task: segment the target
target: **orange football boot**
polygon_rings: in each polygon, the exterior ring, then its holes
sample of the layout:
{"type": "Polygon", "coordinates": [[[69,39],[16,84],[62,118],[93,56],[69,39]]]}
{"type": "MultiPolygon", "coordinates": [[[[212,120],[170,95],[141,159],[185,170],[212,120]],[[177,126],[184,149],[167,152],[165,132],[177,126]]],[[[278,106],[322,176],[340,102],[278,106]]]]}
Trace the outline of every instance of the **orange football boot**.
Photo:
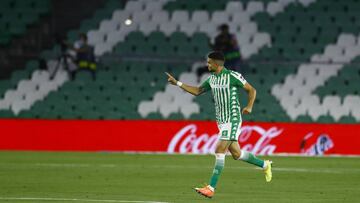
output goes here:
{"type": "Polygon", "coordinates": [[[208,198],[212,198],[215,192],[211,189],[209,185],[206,186],[201,188],[194,188],[196,192],[208,198]]]}

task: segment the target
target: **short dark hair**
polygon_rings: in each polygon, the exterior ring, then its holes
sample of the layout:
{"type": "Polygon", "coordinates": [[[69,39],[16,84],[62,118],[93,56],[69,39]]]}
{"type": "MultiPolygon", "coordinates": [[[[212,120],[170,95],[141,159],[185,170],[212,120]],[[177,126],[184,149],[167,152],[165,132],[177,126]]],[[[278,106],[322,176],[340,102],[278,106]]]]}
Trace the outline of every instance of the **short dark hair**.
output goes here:
{"type": "Polygon", "coordinates": [[[223,53],[219,51],[212,51],[214,52],[210,52],[207,56],[209,58],[215,60],[225,61],[225,58],[223,53]]]}
{"type": "Polygon", "coordinates": [[[221,31],[228,31],[229,29],[229,28],[228,24],[222,24],[217,28],[221,31]]]}

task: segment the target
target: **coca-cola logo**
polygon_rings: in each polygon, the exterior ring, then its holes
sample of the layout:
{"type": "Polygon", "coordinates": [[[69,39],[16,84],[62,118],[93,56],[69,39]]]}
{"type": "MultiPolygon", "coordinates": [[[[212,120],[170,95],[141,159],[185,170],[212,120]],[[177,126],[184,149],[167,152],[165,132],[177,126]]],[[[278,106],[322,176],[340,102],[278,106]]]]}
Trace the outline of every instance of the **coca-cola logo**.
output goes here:
{"type": "Polygon", "coordinates": [[[280,135],[283,131],[283,130],[276,127],[272,127],[266,130],[260,126],[243,126],[241,129],[241,133],[239,137],[239,143],[242,148],[243,149],[251,152],[254,154],[264,155],[268,155],[273,154],[276,149],[276,145],[272,144],[269,144],[272,139],[280,135]],[[247,143],[251,136],[258,136],[258,140],[254,143],[256,144],[247,143]]]}
{"type": "MultiPolygon", "coordinates": [[[[194,124],[189,124],[178,131],[173,137],[170,142],[168,146],[167,153],[183,153],[206,154],[215,152],[216,143],[219,137],[217,133],[210,135],[208,133],[204,133],[199,135],[197,133],[198,127],[194,124]]],[[[266,155],[272,154],[276,149],[276,145],[270,144],[270,141],[275,137],[279,136],[283,130],[276,127],[272,127],[266,130],[260,126],[255,125],[253,126],[243,126],[241,129],[241,134],[239,137],[239,143],[242,147],[242,148],[255,154],[266,155]],[[257,141],[253,144],[247,142],[251,137],[255,137],[257,141]]]]}

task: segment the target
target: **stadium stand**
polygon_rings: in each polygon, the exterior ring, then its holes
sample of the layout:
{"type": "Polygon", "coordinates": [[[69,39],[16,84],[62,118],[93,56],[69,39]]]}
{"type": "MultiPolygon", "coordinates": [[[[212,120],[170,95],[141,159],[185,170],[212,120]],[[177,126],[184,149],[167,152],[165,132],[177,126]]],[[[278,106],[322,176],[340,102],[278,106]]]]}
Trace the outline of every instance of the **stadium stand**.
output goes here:
{"type": "MultiPolygon", "coordinates": [[[[83,21],[78,29],[68,32],[68,39],[75,40],[78,33],[87,32],[89,43],[95,46],[95,53],[99,60],[99,70],[95,81],[88,74],[82,73],[73,81],[69,81],[65,72],[61,71],[53,81],[49,80],[49,72],[34,70],[39,65],[32,61],[28,63],[26,70],[14,72],[9,80],[0,81],[0,91],[3,95],[0,101],[0,117],[63,119],[185,119],[207,120],[214,119],[214,110],[211,96],[207,94],[199,97],[194,97],[166,83],[165,71],[171,72],[182,81],[192,84],[200,84],[209,74],[199,76],[195,73],[203,64],[201,60],[210,49],[209,44],[217,34],[216,27],[223,23],[228,23],[232,32],[236,34],[241,50],[241,54],[247,66],[244,76],[257,90],[256,110],[245,119],[252,121],[286,121],[331,123],[335,122],[350,123],[360,122],[360,90],[358,81],[360,77],[360,60],[359,14],[360,2],[353,0],[339,2],[335,0],[320,0],[204,1],[172,1],[162,0],[146,1],[140,0],[128,1],[124,8],[116,1],[109,0],[105,7],[97,11],[93,18],[83,21]],[[130,18],[131,23],[124,24],[130,18]]],[[[50,67],[54,66],[54,57],[58,47],[43,52],[41,56],[47,60],[50,67]]],[[[246,96],[242,93],[242,104],[246,104],[246,96]]]]}
{"type": "Polygon", "coordinates": [[[50,2],[49,0],[33,0],[29,1],[13,0],[5,0],[1,2],[2,5],[0,11],[0,46],[8,45],[13,37],[18,36],[24,34],[28,26],[34,23],[38,20],[40,16],[45,14],[49,12],[50,2]]]}

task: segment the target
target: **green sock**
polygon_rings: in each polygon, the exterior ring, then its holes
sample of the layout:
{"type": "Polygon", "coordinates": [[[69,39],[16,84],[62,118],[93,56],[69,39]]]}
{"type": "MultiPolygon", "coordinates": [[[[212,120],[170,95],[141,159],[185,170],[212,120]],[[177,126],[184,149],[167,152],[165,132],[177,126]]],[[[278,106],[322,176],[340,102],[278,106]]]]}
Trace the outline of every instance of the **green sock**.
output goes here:
{"type": "Polygon", "coordinates": [[[259,167],[264,168],[264,161],[258,158],[253,154],[249,152],[242,150],[241,151],[241,155],[239,159],[240,159],[248,163],[255,165],[259,167]]]}
{"type": "Polygon", "coordinates": [[[212,176],[210,180],[210,186],[214,188],[216,188],[217,183],[220,175],[224,167],[225,163],[225,154],[216,154],[216,160],[212,176]]]}

